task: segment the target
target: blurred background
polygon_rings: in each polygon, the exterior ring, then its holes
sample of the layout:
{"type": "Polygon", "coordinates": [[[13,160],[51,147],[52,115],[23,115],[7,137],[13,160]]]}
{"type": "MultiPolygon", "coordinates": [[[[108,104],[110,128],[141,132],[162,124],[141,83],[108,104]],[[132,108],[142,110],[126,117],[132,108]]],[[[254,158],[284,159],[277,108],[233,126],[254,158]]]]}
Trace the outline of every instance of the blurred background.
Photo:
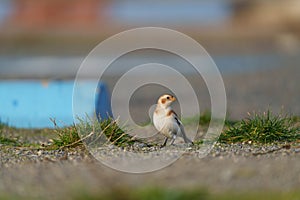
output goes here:
{"type": "MultiPolygon", "coordinates": [[[[50,87],[52,81],[62,81],[53,93],[61,91],[57,88],[65,88],[63,81],[71,81],[76,75],[78,69],[85,56],[100,42],[112,35],[131,28],[150,26],[156,26],[174,29],[190,36],[199,42],[212,57],[223,75],[227,92],[229,117],[236,119],[246,116],[247,112],[255,110],[265,110],[269,108],[277,112],[283,110],[296,115],[300,115],[300,96],[298,87],[300,78],[300,0],[209,0],[165,1],[101,0],[0,0],[0,77],[1,81],[0,120],[12,122],[11,116],[17,115],[17,106],[21,104],[16,93],[24,95],[33,96],[35,89],[29,85],[23,86],[18,85],[9,89],[6,84],[22,80],[36,80],[45,88],[50,87]]],[[[122,63],[114,67],[113,73],[107,75],[107,82],[110,90],[122,72],[122,63]]],[[[22,112],[27,113],[39,104],[50,107],[55,111],[55,104],[46,103],[47,99],[51,101],[51,93],[48,97],[40,100],[44,102],[29,102],[22,112]]],[[[156,94],[147,92],[148,96],[141,90],[140,95],[136,94],[137,103],[141,108],[154,99],[146,100],[151,97],[156,99],[156,94]]],[[[56,107],[58,110],[67,105],[71,111],[70,100],[67,91],[66,95],[60,94],[58,101],[64,99],[69,102],[56,107]]],[[[203,97],[202,110],[209,110],[209,98],[206,93],[203,97]]],[[[70,123],[68,116],[61,117],[66,124],[70,123]]],[[[40,113],[36,110],[33,119],[40,113]]],[[[49,121],[49,116],[44,116],[45,120],[49,121]]],[[[70,82],[65,86],[70,88],[70,82]]],[[[20,120],[24,119],[23,115],[20,120]]]]}
{"type": "Polygon", "coordinates": [[[48,77],[54,74],[63,78],[73,77],[79,60],[100,42],[110,36],[117,33],[131,28],[147,26],[159,26],[174,29],[187,34],[200,42],[215,59],[221,70],[225,68],[231,68],[235,70],[243,71],[250,67],[266,67],[278,62],[263,63],[259,66],[258,62],[251,63],[251,55],[263,62],[267,59],[279,59],[276,54],[299,54],[300,12],[300,0],[295,0],[279,1],[281,0],[269,1],[217,0],[211,1],[205,0],[197,1],[193,0],[183,1],[143,1],[85,0],[64,1],[58,0],[42,0],[38,1],[30,0],[1,0],[0,7],[1,74],[3,78],[34,76],[41,77],[48,77]],[[226,62],[226,58],[220,54],[231,55],[244,54],[226,62]],[[55,69],[61,69],[59,75],[55,73],[55,69]],[[12,67],[20,72],[6,69],[12,67]],[[30,64],[37,66],[22,66],[30,64]],[[35,69],[30,72],[26,69],[35,69]]]}

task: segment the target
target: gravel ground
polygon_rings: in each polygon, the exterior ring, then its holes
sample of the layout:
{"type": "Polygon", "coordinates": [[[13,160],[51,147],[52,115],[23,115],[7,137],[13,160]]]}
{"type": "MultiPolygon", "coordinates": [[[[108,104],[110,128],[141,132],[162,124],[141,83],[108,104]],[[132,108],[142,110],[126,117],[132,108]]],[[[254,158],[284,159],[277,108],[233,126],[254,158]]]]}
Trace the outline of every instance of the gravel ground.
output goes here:
{"type": "MultiPolygon", "coordinates": [[[[199,159],[199,147],[186,147],[186,152],[174,163],[167,167],[155,172],[140,174],[123,173],[107,167],[96,160],[83,148],[73,148],[65,150],[46,150],[42,148],[32,149],[0,145],[0,196],[11,195],[19,197],[51,199],[55,198],[66,199],[71,199],[74,193],[92,194],[101,191],[107,191],[113,188],[124,187],[130,189],[149,185],[162,186],[169,188],[197,188],[206,189],[213,192],[232,191],[240,192],[245,191],[283,191],[298,190],[300,186],[300,141],[290,144],[274,144],[266,145],[244,144],[216,144],[210,153],[206,157],[199,159]]],[[[235,118],[241,118],[242,114],[252,110],[260,110],[269,106],[276,111],[283,105],[295,114],[299,114],[299,68],[291,68],[287,70],[281,69],[253,74],[242,75],[237,77],[225,77],[225,84],[227,89],[229,114],[235,118]]],[[[26,141],[30,140],[37,144],[47,143],[49,136],[41,134],[36,135],[33,133],[26,136],[26,141]]],[[[107,155],[113,153],[112,149],[107,149],[107,155]]],[[[168,155],[169,148],[161,149],[168,155]]],[[[143,149],[143,151],[153,151],[153,149],[143,149]]]]}
{"type": "MultiPolygon", "coordinates": [[[[211,192],[234,191],[282,191],[297,190],[300,186],[300,143],[286,144],[255,145],[251,144],[234,144],[230,145],[217,143],[210,153],[205,157],[201,159],[198,156],[198,147],[188,147],[186,153],[171,165],[155,172],[140,174],[132,174],[120,172],[107,167],[95,159],[83,148],[76,148],[65,150],[51,150],[20,148],[4,146],[0,146],[0,194],[12,194],[21,197],[38,198],[42,197],[46,199],[59,198],[68,198],[79,191],[90,193],[96,193],[100,191],[107,191],[111,189],[120,187],[132,189],[139,187],[152,185],[170,188],[197,188],[206,189],[211,192]]],[[[111,150],[107,148],[106,153],[111,154],[111,150]]],[[[167,147],[165,149],[166,154],[170,153],[167,147]]]]}

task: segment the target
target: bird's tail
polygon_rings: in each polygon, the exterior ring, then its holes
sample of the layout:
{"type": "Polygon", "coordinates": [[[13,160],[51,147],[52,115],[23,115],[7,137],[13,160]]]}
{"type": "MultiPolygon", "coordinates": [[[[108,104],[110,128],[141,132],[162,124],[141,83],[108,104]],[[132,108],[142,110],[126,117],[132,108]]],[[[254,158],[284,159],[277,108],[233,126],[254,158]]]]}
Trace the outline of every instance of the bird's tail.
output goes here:
{"type": "Polygon", "coordinates": [[[183,138],[185,143],[193,144],[193,143],[186,135],[184,128],[183,127],[179,130],[181,130],[181,134],[183,138]]]}

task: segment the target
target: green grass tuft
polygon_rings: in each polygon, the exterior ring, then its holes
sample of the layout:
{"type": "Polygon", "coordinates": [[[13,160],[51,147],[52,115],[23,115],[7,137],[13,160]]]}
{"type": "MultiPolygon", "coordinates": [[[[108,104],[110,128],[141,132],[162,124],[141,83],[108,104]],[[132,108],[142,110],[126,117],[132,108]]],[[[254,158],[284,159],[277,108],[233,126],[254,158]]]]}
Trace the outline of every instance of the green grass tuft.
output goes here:
{"type": "Polygon", "coordinates": [[[6,136],[1,135],[1,132],[0,135],[0,144],[3,145],[15,146],[19,146],[20,144],[17,139],[5,137],[6,136]]]}
{"type": "Polygon", "coordinates": [[[109,140],[109,141],[118,146],[123,146],[132,145],[135,141],[135,139],[131,136],[125,133],[122,128],[120,128],[115,120],[107,119],[109,120],[106,120],[102,121],[101,126],[102,130],[105,130],[104,133],[109,140]]]}
{"type": "Polygon", "coordinates": [[[17,146],[21,144],[18,141],[18,139],[14,138],[7,137],[4,133],[6,130],[7,129],[9,128],[7,124],[3,123],[0,120],[0,144],[2,145],[17,146]]]}
{"type": "Polygon", "coordinates": [[[79,136],[75,125],[71,125],[73,126],[62,128],[56,127],[54,131],[57,137],[53,139],[53,146],[56,147],[60,148],[65,147],[74,147],[83,144],[79,136]]]}
{"type": "Polygon", "coordinates": [[[264,144],[276,142],[290,142],[295,141],[300,139],[299,128],[295,126],[294,118],[288,116],[278,115],[273,115],[271,111],[268,111],[262,114],[258,113],[253,113],[251,116],[249,113],[249,118],[241,121],[231,126],[220,135],[219,141],[225,143],[251,142],[256,143],[262,143],[264,144]]]}
{"type": "Polygon", "coordinates": [[[53,146],[59,148],[70,147],[74,147],[83,145],[83,141],[89,145],[100,145],[108,143],[121,147],[132,145],[135,141],[133,137],[125,133],[119,126],[115,120],[111,119],[103,120],[99,122],[95,120],[88,119],[82,120],[84,119],[78,119],[78,125],[73,125],[69,127],[61,128],[57,127],[55,120],[52,120],[56,128],[55,130],[57,137],[53,139],[53,146]]]}
{"type": "Polygon", "coordinates": [[[131,136],[124,132],[124,127],[122,128],[121,129],[116,120],[112,119],[101,120],[101,122],[100,123],[97,119],[93,120],[88,118],[84,120],[82,119],[78,119],[79,123],[77,125],[78,130],[82,138],[86,138],[85,139],[86,144],[90,145],[109,144],[109,143],[115,145],[119,147],[123,147],[131,145],[135,142],[135,139],[131,136]]]}

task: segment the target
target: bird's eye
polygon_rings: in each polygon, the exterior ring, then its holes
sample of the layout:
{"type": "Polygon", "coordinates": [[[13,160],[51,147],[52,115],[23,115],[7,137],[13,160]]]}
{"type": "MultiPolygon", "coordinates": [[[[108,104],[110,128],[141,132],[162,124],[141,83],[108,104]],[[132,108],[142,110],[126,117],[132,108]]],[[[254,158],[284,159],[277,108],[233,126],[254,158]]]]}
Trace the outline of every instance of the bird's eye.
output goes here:
{"type": "Polygon", "coordinates": [[[168,95],[167,99],[169,100],[170,98],[168,95]]]}

